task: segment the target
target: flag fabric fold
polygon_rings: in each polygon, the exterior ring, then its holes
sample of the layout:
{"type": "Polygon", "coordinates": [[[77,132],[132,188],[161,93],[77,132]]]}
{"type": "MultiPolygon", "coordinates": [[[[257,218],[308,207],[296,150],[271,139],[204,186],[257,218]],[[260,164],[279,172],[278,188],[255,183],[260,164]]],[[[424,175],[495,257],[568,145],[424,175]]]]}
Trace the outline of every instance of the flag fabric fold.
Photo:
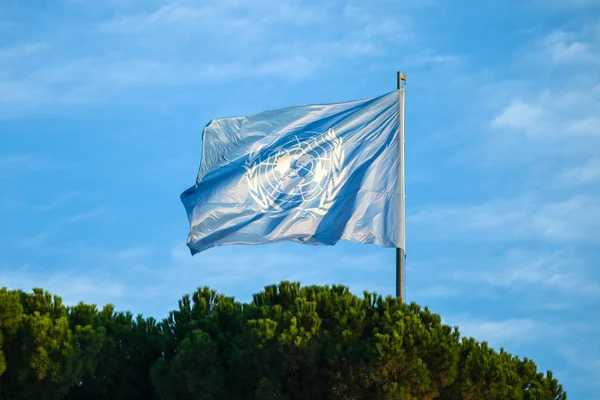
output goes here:
{"type": "Polygon", "coordinates": [[[193,254],[217,246],[241,244],[251,245],[290,241],[313,245],[334,245],[340,240],[374,244],[385,247],[399,247],[401,240],[398,228],[400,216],[398,182],[399,153],[398,126],[400,91],[366,99],[332,104],[300,106],[262,112],[255,115],[212,120],[203,130],[201,162],[195,185],[182,193],[181,200],[187,213],[190,226],[187,244],[193,254]]]}

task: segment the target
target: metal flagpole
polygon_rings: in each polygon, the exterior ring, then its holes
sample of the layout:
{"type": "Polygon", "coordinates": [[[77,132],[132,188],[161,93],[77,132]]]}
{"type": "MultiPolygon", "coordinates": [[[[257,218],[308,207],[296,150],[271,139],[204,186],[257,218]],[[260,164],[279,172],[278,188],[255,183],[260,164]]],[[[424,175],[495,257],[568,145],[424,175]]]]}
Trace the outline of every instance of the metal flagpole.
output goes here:
{"type": "Polygon", "coordinates": [[[404,142],[404,119],[406,88],[406,75],[401,72],[397,72],[397,88],[399,91],[399,115],[398,119],[399,125],[399,151],[398,190],[400,198],[398,214],[398,232],[399,242],[401,247],[396,248],[396,297],[401,299],[406,303],[405,291],[406,279],[405,281],[406,248],[405,227],[406,223],[405,219],[406,215],[405,206],[405,175],[404,142]]]}

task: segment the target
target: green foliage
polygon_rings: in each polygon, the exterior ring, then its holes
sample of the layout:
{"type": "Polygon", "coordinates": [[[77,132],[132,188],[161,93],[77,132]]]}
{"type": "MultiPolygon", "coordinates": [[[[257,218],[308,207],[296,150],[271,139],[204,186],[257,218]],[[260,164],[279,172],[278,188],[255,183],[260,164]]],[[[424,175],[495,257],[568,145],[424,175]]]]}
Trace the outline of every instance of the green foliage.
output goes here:
{"type": "Polygon", "coordinates": [[[151,318],[146,320],[139,316],[134,319],[131,313],[115,312],[113,305],[108,305],[98,312],[94,306],[80,304],[71,310],[71,319],[73,324],[81,330],[77,324],[85,324],[87,359],[88,365],[84,369],[79,384],[72,388],[67,399],[116,399],[150,399],[155,398],[149,374],[151,366],[161,354],[161,339],[160,332],[155,320],[151,318]]]}
{"type": "Polygon", "coordinates": [[[227,386],[233,384],[227,380],[223,368],[224,360],[230,356],[232,340],[239,335],[241,322],[241,306],[232,299],[218,294],[208,288],[202,288],[190,296],[186,295],[179,302],[179,309],[171,312],[169,316],[162,324],[164,356],[154,366],[151,376],[161,399],[227,399],[227,386]]]}
{"type": "Polygon", "coordinates": [[[471,338],[461,338],[458,329],[442,324],[439,316],[419,306],[365,292],[362,297],[355,296],[344,286],[301,286],[297,283],[283,282],[256,293],[251,304],[242,304],[205,287],[179,300],[178,308],[161,321],[116,311],[111,304],[101,308],[83,303],[65,308],[60,298],[38,289],[30,293],[0,289],[0,399],[155,399],[159,400],[200,399],[406,399],[482,399],[563,400],[567,397],[551,372],[539,373],[533,361],[513,356],[502,349],[498,352],[471,338]]]}
{"type": "Polygon", "coordinates": [[[13,323],[8,329],[2,328],[4,354],[6,366],[4,372],[0,378],[0,394],[1,398],[20,399],[40,398],[45,399],[63,399],[69,388],[77,382],[79,372],[76,368],[76,351],[73,332],[69,328],[68,313],[60,298],[37,288],[30,294],[19,291],[7,292],[3,288],[1,300],[10,302],[1,305],[2,311],[11,310],[16,313],[7,318],[13,323]],[[17,298],[20,304],[14,303],[17,298]]]}
{"type": "Polygon", "coordinates": [[[21,303],[21,293],[16,291],[8,291],[5,287],[0,290],[0,378],[6,370],[6,358],[4,352],[4,348],[5,336],[12,337],[16,332],[23,318],[23,307],[21,303]]]}

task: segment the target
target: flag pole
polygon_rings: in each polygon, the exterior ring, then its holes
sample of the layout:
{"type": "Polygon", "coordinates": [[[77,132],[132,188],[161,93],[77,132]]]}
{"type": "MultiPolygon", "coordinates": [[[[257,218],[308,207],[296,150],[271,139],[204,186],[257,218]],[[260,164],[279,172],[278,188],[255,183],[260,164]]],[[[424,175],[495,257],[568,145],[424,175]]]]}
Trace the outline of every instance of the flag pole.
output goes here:
{"type": "Polygon", "coordinates": [[[405,180],[404,137],[404,119],[406,88],[406,75],[401,72],[397,72],[397,87],[400,96],[399,103],[398,129],[399,141],[399,154],[398,187],[399,201],[398,220],[398,242],[400,247],[396,248],[396,296],[406,303],[405,288],[406,283],[405,274],[406,255],[405,248],[406,250],[405,227],[406,223],[405,219],[406,215],[405,206],[405,180]]]}

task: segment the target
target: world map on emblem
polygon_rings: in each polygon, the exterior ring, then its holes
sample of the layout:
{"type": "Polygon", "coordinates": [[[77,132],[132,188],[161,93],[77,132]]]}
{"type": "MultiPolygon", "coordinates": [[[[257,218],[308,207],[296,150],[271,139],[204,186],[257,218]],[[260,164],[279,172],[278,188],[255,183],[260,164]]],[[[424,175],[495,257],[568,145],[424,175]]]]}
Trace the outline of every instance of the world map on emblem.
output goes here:
{"type": "Polygon", "coordinates": [[[250,194],[263,212],[269,212],[269,215],[279,215],[290,210],[312,214],[323,214],[330,205],[334,192],[340,181],[340,170],[343,160],[342,140],[336,136],[332,129],[325,133],[319,134],[309,139],[302,140],[297,136],[292,136],[284,143],[272,149],[251,154],[245,166],[248,185],[250,194]]]}

